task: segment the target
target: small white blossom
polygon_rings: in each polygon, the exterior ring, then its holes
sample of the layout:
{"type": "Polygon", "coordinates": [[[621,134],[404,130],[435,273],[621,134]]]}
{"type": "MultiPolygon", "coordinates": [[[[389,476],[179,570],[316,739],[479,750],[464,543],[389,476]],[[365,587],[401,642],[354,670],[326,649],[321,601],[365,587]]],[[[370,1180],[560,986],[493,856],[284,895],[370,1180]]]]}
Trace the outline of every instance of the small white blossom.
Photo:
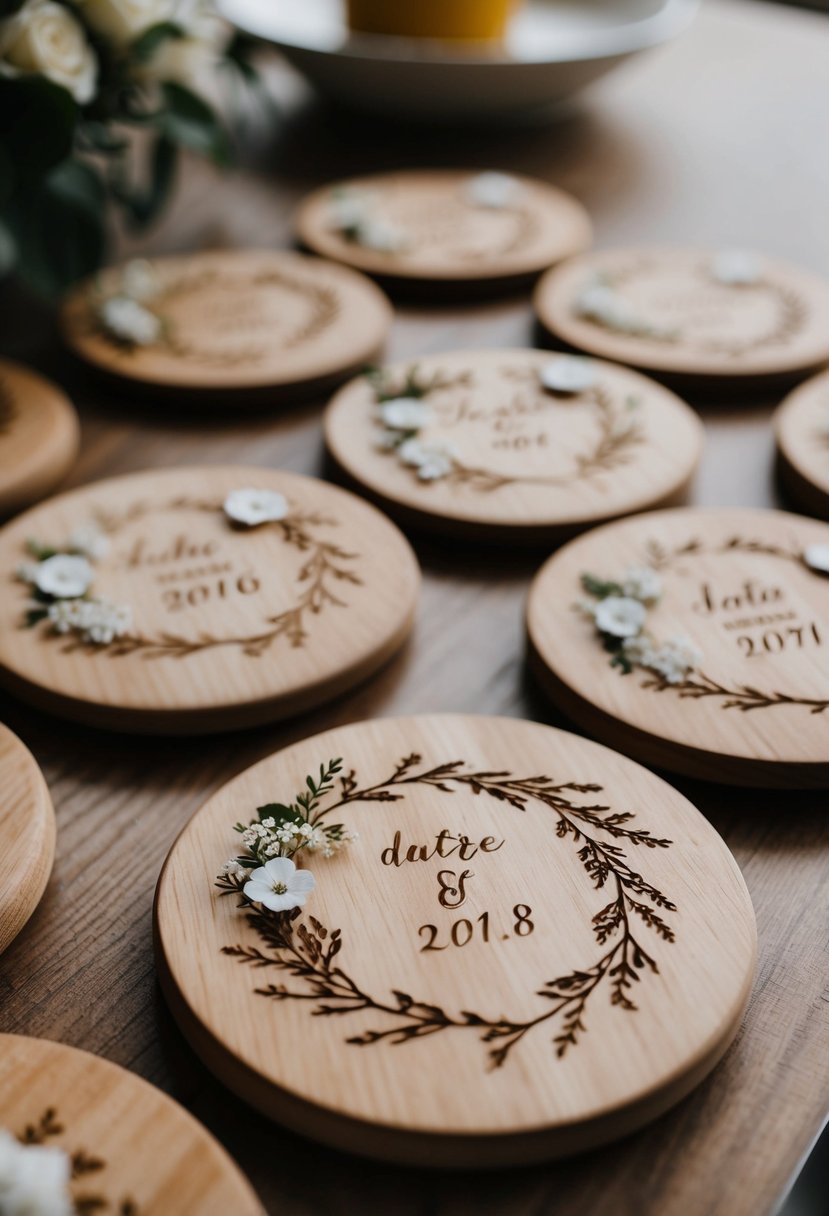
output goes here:
{"type": "Polygon", "coordinates": [[[230,878],[240,880],[247,877],[249,871],[239,863],[234,857],[226,861],[222,867],[221,873],[230,878]]]}
{"type": "Polygon", "coordinates": [[[74,552],[85,556],[94,561],[101,560],[107,556],[110,548],[110,539],[96,523],[88,523],[76,527],[69,536],[68,547],[74,552]]]}
{"type": "Polygon", "coordinates": [[[297,870],[293,861],[285,857],[278,857],[268,861],[263,867],[253,870],[243,889],[244,894],[251,902],[258,903],[275,912],[280,912],[303,906],[308,896],[315,886],[315,880],[313,874],[306,870],[297,870]]]}
{"type": "Polygon", "coordinates": [[[513,176],[498,171],[486,171],[471,177],[466,183],[464,192],[466,200],[473,206],[495,210],[499,210],[516,205],[524,191],[521,183],[513,176]]]}
{"type": "Polygon", "coordinates": [[[643,628],[647,614],[645,606],[633,597],[611,595],[601,600],[596,607],[594,617],[598,631],[617,637],[624,638],[636,636],[643,628]]]}
{"type": "Polygon", "coordinates": [[[366,192],[339,190],[332,195],[329,205],[329,212],[331,227],[338,231],[347,232],[354,232],[365,222],[369,215],[372,196],[366,192]]]}
{"type": "Polygon", "coordinates": [[[656,571],[649,567],[633,567],[628,569],[622,582],[623,595],[636,599],[649,606],[656,604],[662,596],[663,590],[662,578],[656,571]]]}
{"type": "Polygon", "coordinates": [[[456,457],[455,449],[449,444],[425,444],[415,438],[405,441],[398,449],[399,457],[403,463],[417,469],[418,478],[425,481],[436,480],[446,476],[452,471],[456,457]]]}
{"type": "Polygon", "coordinates": [[[702,656],[698,648],[685,637],[676,637],[671,639],[652,653],[644,665],[662,675],[668,684],[677,684],[682,682],[689,672],[700,664],[702,656]]]}
{"type": "Polygon", "coordinates": [[[597,379],[595,367],[589,360],[570,356],[562,356],[546,364],[540,371],[540,378],[543,388],[551,392],[563,394],[576,394],[581,393],[594,386],[597,379]]]}
{"type": "Polygon", "coordinates": [[[803,560],[808,567],[814,571],[823,574],[829,574],[829,544],[813,544],[806,547],[803,553],[803,560]]]}
{"type": "Polygon", "coordinates": [[[84,641],[107,646],[113,641],[128,634],[132,627],[132,610],[128,606],[116,605],[104,599],[63,599],[49,605],[48,618],[55,632],[61,634],[80,633],[84,641]]]}
{"type": "Polygon", "coordinates": [[[668,339],[674,336],[673,330],[657,326],[638,315],[629,302],[610,285],[600,281],[589,284],[578,296],[575,303],[575,310],[577,314],[617,332],[633,336],[668,339]]]}
{"type": "Polygon", "coordinates": [[[94,573],[89,561],[83,556],[67,554],[57,554],[39,563],[35,572],[34,583],[42,593],[60,598],[75,598],[85,595],[93,580],[94,573]]]}
{"type": "Polygon", "coordinates": [[[227,517],[234,522],[243,524],[249,527],[255,527],[267,522],[272,522],[284,519],[290,508],[287,499],[280,493],[265,489],[244,488],[232,491],[224,501],[224,511],[227,517]]]}
{"type": "Polygon", "coordinates": [[[157,316],[138,301],[125,295],[116,295],[102,301],[99,310],[99,317],[105,329],[118,340],[135,346],[149,346],[158,341],[162,332],[162,323],[157,316]]]}
{"type": "Polygon", "coordinates": [[[758,283],[762,276],[762,261],[755,253],[739,249],[719,251],[711,261],[711,274],[716,281],[727,286],[749,286],[758,283]]]}
{"type": "Polygon", "coordinates": [[[71,1163],[68,1154],[56,1147],[20,1144],[8,1131],[0,1130],[0,1213],[4,1216],[71,1216],[75,1209],[70,1192],[71,1163]]]}
{"type": "Polygon", "coordinates": [[[400,433],[381,426],[377,426],[374,431],[374,447],[382,451],[390,451],[397,447],[400,441],[401,437],[400,433]]]}
{"type": "Polygon", "coordinates": [[[381,418],[386,427],[403,431],[417,431],[428,425],[432,417],[431,410],[421,400],[411,397],[400,397],[385,401],[380,405],[379,410],[381,418]]]}
{"type": "Polygon", "coordinates": [[[622,648],[624,655],[632,664],[649,667],[654,656],[654,646],[653,641],[646,633],[626,638],[623,643],[622,648]]]}
{"type": "Polygon", "coordinates": [[[355,238],[360,245],[377,252],[386,253],[396,253],[404,251],[408,246],[410,242],[408,235],[401,227],[379,217],[367,217],[356,229],[355,238]]]}

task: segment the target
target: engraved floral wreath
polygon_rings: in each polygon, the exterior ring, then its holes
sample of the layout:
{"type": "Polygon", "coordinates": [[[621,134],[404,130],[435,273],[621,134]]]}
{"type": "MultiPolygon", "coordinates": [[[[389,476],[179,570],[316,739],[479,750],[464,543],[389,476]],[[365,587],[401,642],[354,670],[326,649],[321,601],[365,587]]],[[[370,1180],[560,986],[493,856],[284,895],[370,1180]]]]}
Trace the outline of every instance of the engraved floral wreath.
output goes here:
{"type": "Polygon", "coordinates": [[[139,1206],[130,1196],[113,1201],[99,1188],[90,1191],[92,1179],[108,1168],[105,1160],[82,1149],[69,1152],[55,1142],[64,1135],[65,1129],[55,1108],[49,1106],[37,1121],[27,1124],[22,1133],[15,1137],[0,1131],[3,1140],[4,1180],[15,1193],[21,1206],[14,1211],[67,1211],[67,1202],[76,1216],[90,1216],[94,1213],[111,1213],[115,1216],[139,1216],[139,1206]],[[33,1176],[38,1180],[36,1195],[21,1194],[20,1186],[26,1191],[33,1176]],[[30,1209],[26,1201],[33,1203],[30,1209]]]}
{"type": "MultiPolygon", "coordinates": [[[[379,417],[378,447],[394,456],[421,482],[446,478],[449,484],[488,494],[514,484],[563,487],[586,480],[628,462],[631,449],[645,440],[643,425],[634,414],[639,405],[638,397],[628,396],[622,409],[615,407],[610,393],[595,381],[594,373],[586,361],[562,357],[552,362],[546,372],[571,364],[581,382],[568,383],[571,373],[561,381],[568,387],[551,387],[550,392],[575,404],[586,403],[595,408],[599,430],[596,442],[590,450],[575,457],[572,469],[560,475],[509,475],[465,464],[449,444],[424,444],[417,436],[428,419],[428,409],[423,404],[432,394],[450,388],[468,388],[474,385],[473,373],[469,371],[447,376],[437,372],[430,378],[421,377],[416,366],[409,369],[401,381],[394,381],[385,370],[368,372],[379,417]]],[[[504,377],[527,382],[539,389],[546,387],[544,373],[525,368],[503,368],[504,377]]]]}
{"type": "Polygon", "coordinates": [[[677,906],[630,864],[619,842],[648,849],[668,849],[673,842],[632,826],[633,812],[614,812],[607,804],[575,802],[574,795],[601,794],[603,787],[594,783],[556,782],[546,776],[515,778],[507,771],[470,771],[463,760],[422,768],[422,757],[415,752],[401,759],[387,779],[361,789],[354,770],[342,775],[342,760],[332,760],[306,779],[306,787],[293,802],[264,805],[249,824],[236,824],[247,852],[227,862],[215,883],[224,895],[238,895],[248,923],[264,946],[236,945],[222,947],[222,953],[258,970],[276,970],[300,982],[296,987],[273,981],[253,992],[272,1001],[313,1001],[313,1016],[325,1017],[370,1011],[389,1024],[348,1038],[347,1043],[363,1047],[385,1042],[395,1046],[449,1030],[472,1029],[488,1047],[488,1068],[499,1069],[526,1034],[559,1017],[552,1043],[558,1059],[577,1046],[587,1029],[585,1014],[590,998],[604,982],[612,1006],[629,1013],[638,1010],[631,993],[647,973],[659,974],[659,968],[632,928],[637,920],[667,944],[675,942],[675,932],[660,913],[677,912],[677,906]],[[596,891],[610,886],[613,897],[590,918],[599,953],[584,965],[544,983],[535,994],[551,1003],[543,1012],[525,1020],[464,1010],[454,1013],[395,988],[387,996],[367,993],[338,960],[345,943],[340,929],[330,931],[311,915],[302,920],[302,908],[316,881],[308,870],[297,870],[291,858],[303,848],[331,854],[356,837],[327,817],[355,803],[390,803],[403,799],[405,786],[424,785],[448,795],[462,788],[524,812],[531,803],[543,804],[555,817],[555,836],[577,846],[577,858],[596,891]],[[323,805],[339,781],[336,799],[323,805]]]}
{"type": "Polygon", "coordinates": [[[648,608],[661,597],[661,573],[679,560],[705,554],[754,553],[794,562],[821,575],[829,571],[829,547],[822,545],[810,546],[802,550],[734,536],[715,546],[709,547],[696,538],[669,551],[653,540],[646,545],[647,567],[629,570],[623,581],[603,580],[591,574],[582,575],[582,586],[593,598],[576,606],[594,621],[598,635],[611,655],[611,665],[627,676],[638,666],[650,673],[640,687],[657,692],[673,691],[682,699],[700,700],[710,698],[720,699],[722,709],[737,709],[742,712],[786,706],[805,706],[814,716],[829,710],[829,698],[807,698],[779,691],[764,691],[752,685],[738,683],[729,687],[700,670],[701,655],[684,639],[674,639],[658,648],[644,630],[648,608]]]}
{"type": "MultiPolygon", "coordinates": [[[[133,260],[120,272],[115,289],[104,292],[96,284],[90,296],[90,326],[92,331],[122,352],[134,352],[137,348],[160,347],[173,356],[215,366],[232,367],[260,362],[272,347],[268,344],[253,345],[233,352],[223,352],[179,340],[163,310],[166,303],[176,296],[197,293],[216,283],[228,283],[232,277],[220,269],[208,268],[186,272],[165,285],[160,281],[151,263],[133,260]]],[[[341,311],[341,300],[333,287],[295,276],[276,269],[265,269],[239,282],[247,288],[278,286],[306,300],[311,306],[310,316],[295,328],[282,344],[283,349],[289,350],[316,338],[332,324],[341,311]]]]}
{"type": "Polygon", "coordinates": [[[361,586],[361,580],[349,565],[358,558],[332,542],[313,537],[316,527],[336,527],[336,521],[320,514],[291,510],[285,497],[273,491],[234,490],[223,503],[182,497],[160,504],[139,501],[118,514],[99,509],[94,513],[95,524],[76,530],[61,550],[30,541],[27,548],[36,561],[21,564],[16,577],[29,584],[34,603],[27,611],[23,624],[31,628],[48,621],[50,637],[63,637],[67,654],[79,649],[121,657],[140,653],[143,658],[183,658],[210,649],[233,646],[249,657],[260,657],[279,639],[284,637],[292,647],[303,647],[307,637],[307,617],[317,615],[327,607],[346,607],[345,603],[331,588],[336,581],[361,586]],[[268,526],[275,528],[285,543],[307,556],[296,578],[301,589],[295,605],[266,620],[264,629],[248,636],[217,637],[204,633],[192,639],[165,631],[152,638],[133,631],[131,610],[88,595],[93,573],[90,561],[107,553],[109,538],[126,525],[155,513],[192,510],[216,513],[223,510],[232,524],[241,528],[268,526]]]}
{"type": "MultiPolygon", "coordinates": [[[[761,291],[771,296],[779,305],[779,316],[775,325],[767,332],[742,342],[700,341],[694,344],[699,351],[738,358],[769,345],[782,345],[790,341],[803,327],[808,315],[808,308],[798,292],[784,285],[762,277],[760,263],[751,255],[736,251],[724,251],[712,259],[711,264],[698,267],[699,276],[707,282],[713,281],[737,291],[761,291]]],[[[639,315],[617,291],[653,265],[650,259],[641,258],[625,267],[597,273],[593,281],[587,284],[575,299],[574,309],[580,317],[609,331],[669,344],[682,340],[682,332],[673,327],[655,325],[639,315]]]]}

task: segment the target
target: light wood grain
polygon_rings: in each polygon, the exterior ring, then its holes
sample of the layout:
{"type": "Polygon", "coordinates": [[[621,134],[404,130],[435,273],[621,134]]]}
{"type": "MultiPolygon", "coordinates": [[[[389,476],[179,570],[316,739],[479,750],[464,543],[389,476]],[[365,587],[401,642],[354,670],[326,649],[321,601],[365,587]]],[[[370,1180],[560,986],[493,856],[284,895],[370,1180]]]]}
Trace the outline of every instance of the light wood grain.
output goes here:
{"type": "Polygon", "coordinates": [[[591,524],[634,512],[683,500],[701,455],[703,436],[698,418],[679,398],[653,381],[619,366],[590,360],[583,365],[596,382],[579,394],[557,394],[544,389],[540,374],[558,358],[545,352],[521,350],[472,351],[435,355],[382,369],[380,382],[387,393],[397,391],[412,374],[420,386],[436,386],[422,398],[430,419],[417,437],[423,444],[444,446],[454,453],[451,472],[436,481],[423,481],[395,450],[384,450],[378,443],[377,379],[362,377],[337,392],[325,415],[327,451],[347,477],[403,523],[419,525],[439,534],[490,541],[554,544],[591,524]]]}
{"type": "Polygon", "coordinates": [[[162,470],[104,482],[62,496],[25,514],[0,533],[0,561],[11,580],[31,538],[60,547],[75,529],[93,522],[104,528],[110,551],[96,564],[92,595],[132,609],[132,626],[108,645],[80,644],[76,635],[58,635],[47,620],[30,629],[24,625],[30,589],[20,581],[5,600],[0,651],[0,682],[37,706],[95,725],[143,732],[195,733],[247,726],[287,716],[334,696],[370,675],[399,649],[412,627],[419,585],[418,563],[405,539],[385,517],[353,495],[317,480],[243,467],[162,470]],[[285,498],[285,518],[251,528],[232,526],[222,507],[228,493],[249,487],[274,491],[285,498]]]}
{"type": "Polygon", "coordinates": [[[453,286],[513,288],[536,277],[540,271],[590,245],[592,230],[587,212],[576,199],[542,181],[515,176],[515,198],[502,207],[478,206],[466,196],[475,173],[441,170],[417,170],[353,178],[326,185],[303,201],[296,218],[297,232],[304,245],[322,255],[370,273],[398,288],[419,283],[431,287],[436,294],[453,286]],[[373,220],[392,225],[406,243],[398,250],[384,252],[349,238],[332,223],[334,191],[365,197],[366,214],[373,220]]]}
{"type": "Polygon", "coordinates": [[[17,363],[0,359],[0,518],[24,508],[53,490],[66,474],[77,456],[80,440],[78,417],[66,394],[56,385],[17,363]]]}
{"type": "Polygon", "coordinates": [[[783,486],[805,513],[829,520],[829,373],[825,373],[802,384],[786,398],[775,413],[773,421],[777,443],[778,469],[783,486]]]}
{"type": "Polygon", "coordinates": [[[123,290],[123,267],[112,268],[71,292],[62,310],[61,323],[66,342],[80,356],[107,374],[163,390],[195,393],[194,405],[233,391],[235,402],[244,404],[248,393],[257,402],[267,402],[325,390],[377,357],[382,350],[391,321],[391,309],[384,295],[372,282],[344,267],[284,250],[211,251],[192,256],[152,259],[148,270],[157,283],[157,293],[143,304],[163,323],[158,340],[142,346],[126,345],[99,323],[102,302],[123,290]]]}
{"type": "Polygon", "coordinates": [[[212,797],[177,839],[159,883],[155,914],[162,981],[184,1028],[209,1067],[249,1102],[292,1127],[342,1148],[421,1165],[488,1168],[548,1158],[621,1137],[676,1103],[713,1067],[737,1031],[754,975],[756,936],[750,900],[736,865],[719,837],[687,801],[651,773],[588,741],[532,723],[501,719],[440,715],[352,725],[309,739],[254,766],[212,797]],[[274,948],[267,931],[287,920],[246,914],[207,879],[234,844],[232,826],[269,801],[287,802],[331,758],[343,758],[343,778],[321,802],[322,822],[345,822],[360,838],[334,859],[301,855],[317,882],[284,948],[274,948]],[[594,864],[606,869],[599,892],[594,864]]]}
{"type": "Polygon", "coordinates": [[[56,1043],[20,1036],[0,1035],[0,1105],[3,1127],[25,1142],[60,1149],[74,1161],[71,1195],[79,1211],[99,1211],[131,1216],[177,1216],[184,1212],[221,1216],[233,1210],[243,1216],[261,1216],[263,1210],[249,1183],[217,1142],[179,1105],[135,1075],[93,1055],[56,1043]]]}
{"type": "Polygon", "coordinates": [[[0,786],[2,793],[0,804],[0,952],[6,948],[21,930],[38,905],[51,873],[55,850],[55,816],[48,790],[42,774],[33,756],[11,731],[0,724],[0,786]]]}
{"type": "MultiPolygon", "coordinates": [[[[829,826],[822,794],[769,792],[674,780],[722,833],[742,868],[757,911],[760,945],[758,978],[743,1030],[711,1079],[647,1130],[584,1157],[517,1172],[435,1175],[377,1165],[320,1148],[263,1120],[213,1080],[177,1030],[156,987],[150,932],[151,899],[164,857],[186,820],[229,778],[281,746],[347,721],[444,709],[558,720],[523,674],[524,608],[535,560],[472,562],[470,551],[419,544],[425,575],[420,620],[411,649],[350,698],[283,725],[214,740],[119,739],[54,721],[9,700],[5,715],[35,753],[50,782],[61,830],[54,880],[31,921],[0,960],[2,1028],[83,1045],[137,1071],[185,1103],[241,1162],[273,1216],[386,1216],[569,1216],[770,1216],[826,1115],[829,1047],[824,956],[829,902],[829,826]]],[[[640,243],[750,245],[829,275],[825,227],[829,193],[822,157],[829,30],[824,16],[743,0],[709,0],[689,35],[601,82],[551,128],[440,135],[346,123],[303,103],[290,77],[276,74],[284,118],[275,143],[235,178],[220,179],[204,166],[189,164],[167,222],[137,249],[159,253],[217,245],[289,243],[291,208],[309,189],[338,177],[404,163],[493,164],[549,179],[585,201],[603,248],[640,243]],[[770,148],[786,167],[770,172],[770,148]]],[[[243,462],[318,474],[322,470],[321,403],[272,416],[206,417],[136,406],[119,387],[103,392],[60,354],[49,312],[12,296],[3,302],[2,349],[63,383],[82,411],[85,445],[73,483],[157,465],[243,462]]],[[[716,506],[777,506],[770,418],[778,397],[767,393],[740,405],[699,403],[709,439],[695,486],[695,502],[716,506]]],[[[401,309],[391,337],[389,358],[413,361],[428,351],[529,345],[533,323],[526,299],[440,310],[401,309]]]]}
{"type": "Polygon", "coordinates": [[[829,282],[808,269],[769,257],[766,253],[757,254],[758,282],[731,285],[717,281],[712,269],[718,250],[643,247],[605,250],[572,259],[547,273],[537,287],[533,303],[542,326],[568,345],[656,373],[711,381],[719,379],[732,384],[736,378],[795,378],[829,361],[829,282]],[[630,312],[633,322],[654,329],[653,333],[621,332],[581,313],[578,305],[585,289],[595,283],[607,284],[630,312]]]}
{"type": "Polygon", "coordinates": [[[759,786],[824,788],[829,780],[829,656],[825,626],[829,609],[829,579],[807,567],[802,555],[809,545],[829,545],[829,529],[823,524],[787,513],[733,510],[659,512],[609,525],[574,541],[548,560],[533,584],[528,603],[528,630],[537,672],[545,688],[568,714],[604,741],[646,761],[694,776],[759,786]],[[675,687],[666,687],[641,667],[627,676],[612,666],[591,619],[573,607],[582,598],[581,578],[584,573],[607,581],[622,581],[628,569],[655,568],[663,584],[662,598],[648,613],[646,629],[658,646],[675,637],[688,639],[701,655],[698,666],[675,687]]]}

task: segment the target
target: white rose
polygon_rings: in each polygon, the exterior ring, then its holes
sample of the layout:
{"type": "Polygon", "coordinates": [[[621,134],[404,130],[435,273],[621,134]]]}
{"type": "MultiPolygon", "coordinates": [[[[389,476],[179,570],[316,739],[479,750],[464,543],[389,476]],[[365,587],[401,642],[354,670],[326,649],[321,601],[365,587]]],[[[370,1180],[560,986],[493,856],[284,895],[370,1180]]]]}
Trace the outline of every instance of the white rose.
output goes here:
{"type": "Polygon", "coordinates": [[[423,402],[416,398],[398,397],[383,402],[380,407],[380,414],[384,425],[395,430],[410,431],[416,431],[425,427],[431,420],[431,411],[423,402]]]}
{"type": "Polygon", "coordinates": [[[138,346],[148,346],[158,341],[162,335],[162,323],[156,315],[137,301],[126,296],[113,296],[103,302],[99,309],[99,318],[104,328],[118,340],[138,346]]]}
{"type": "Polygon", "coordinates": [[[161,22],[174,20],[175,11],[174,0],[77,0],[84,17],[95,32],[114,43],[116,47],[124,47],[133,41],[147,29],[161,22]]]}
{"type": "Polygon", "coordinates": [[[64,554],[57,554],[40,562],[35,573],[35,585],[42,593],[59,598],[73,599],[85,595],[93,580],[94,572],[88,560],[83,556],[64,554]]]}
{"type": "Polygon", "coordinates": [[[286,498],[278,492],[265,489],[244,488],[231,491],[226,497],[223,508],[226,515],[231,521],[253,528],[268,522],[276,522],[285,518],[289,510],[289,504],[286,498]]]}
{"type": "Polygon", "coordinates": [[[98,65],[97,58],[86,37],[83,27],[65,6],[52,0],[28,0],[13,17],[0,22],[0,74],[11,76],[26,74],[40,74],[66,89],[80,105],[93,99],[97,81],[98,65]]]}
{"type": "Polygon", "coordinates": [[[645,623],[647,612],[643,604],[637,600],[626,596],[609,596],[599,602],[595,611],[595,622],[599,631],[615,637],[626,638],[635,636],[640,633],[645,623]]]}

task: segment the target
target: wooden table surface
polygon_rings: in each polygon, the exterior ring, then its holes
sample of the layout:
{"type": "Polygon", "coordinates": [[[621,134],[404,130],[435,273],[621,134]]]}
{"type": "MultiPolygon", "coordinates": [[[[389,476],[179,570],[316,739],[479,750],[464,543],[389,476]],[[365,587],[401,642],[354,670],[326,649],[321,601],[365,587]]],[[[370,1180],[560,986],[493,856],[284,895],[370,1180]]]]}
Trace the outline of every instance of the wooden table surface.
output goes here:
{"type": "MultiPolygon", "coordinates": [[[[759,975],[745,1025],[725,1060],[697,1092],[652,1127],[608,1149],[549,1167],[487,1176],[418,1174],[336,1155],[265,1123],[214,1082],[180,1036],[158,993],[151,944],[151,904],[158,871],[175,835],[204,799],[230,776],[292,740],[365,716],[444,710],[498,713],[557,721],[525,677],[522,615],[528,583],[539,557],[514,561],[419,543],[426,582],[414,641],[374,682],[327,708],[286,725],[202,741],[114,737],[72,727],[9,703],[2,715],[38,756],[52,789],[60,829],[54,877],[39,911],[0,961],[0,1030],[52,1038],[97,1052],[139,1073],[176,1096],[214,1132],[247,1171],[270,1212],[286,1216],[399,1213],[403,1216],[605,1216],[760,1216],[772,1212],[825,1117],[829,1099],[829,992],[826,985],[826,931],[829,909],[829,829],[822,796],[726,790],[687,781],[677,782],[721,831],[742,867],[756,907],[760,938],[759,975]]],[[[279,136],[236,176],[220,180],[202,165],[189,165],[164,228],[135,248],[163,251],[218,245],[288,244],[292,205],[305,190],[338,174],[398,165],[467,164],[522,170],[553,181],[582,198],[595,219],[598,244],[660,240],[760,247],[829,274],[829,164],[825,152],[829,19],[747,0],[708,0],[694,29],[679,42],[622,68],[551,125],[503,133],[409,133],[335,120],[321,108],[286,101],[279,136]]],[[[1,352],[27,360],[65,383],[82,409],[84,443],[71,484],[151,466],[232,461],[322,473],[319,402],[268,415],[200,419],[99,391],[59,350],[48,311],[7,298],[0,337],[1,352]]],[[[768,505],[777,501],[772,472],[771,401],[702,407],[709,440],[694,498],[702,504],[768,505]]],[[[456,347],[532,343],[531,315],[526,298],[452,309],[401,308],[388,352],[396,358],[456,347]]]]}

